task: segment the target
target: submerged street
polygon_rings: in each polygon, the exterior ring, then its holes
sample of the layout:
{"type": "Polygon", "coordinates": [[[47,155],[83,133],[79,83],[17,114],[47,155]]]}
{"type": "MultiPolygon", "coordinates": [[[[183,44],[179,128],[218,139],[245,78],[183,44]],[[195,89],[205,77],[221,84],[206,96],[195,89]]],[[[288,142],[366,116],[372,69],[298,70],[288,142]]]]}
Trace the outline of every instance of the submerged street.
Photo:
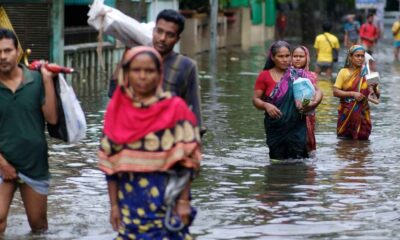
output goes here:
{"type": "MultiPolygon", "coordinates": [[[[251,99],[255,79],[264,65],[266,48],[254,47],[247,51],[234,48],[219,51],[217,69],[210,69],[208,53],[197,56],[202,91],[203,115],[208,131],[203,140],[203,160],[200,175],[195,181],[192,188],[193,202],[199,212],[191,230],[198,240],[234,239],[358,239],[399,239],[398,225],[400,218],[400,163],[399,117],[400,107],[400,63],[392,63],[392,49],[390,43],[381,43],[374,54],[381,77],[381,104],[371,105],[372,119],[372,133],[369,141],[347,141],[336,138],[336,122],[339,99],[332,97],[332,81],[320,79],[319,84],[324,93],[323,101],[317,110],[317,124],[316,131],[317,149],[316,156],[298,164],[270,165],[264,134],[263,113],[252,106],[251,99]]],[[[19,193],[11,208],[5,239],[110,239],[116,235],[109,224],[109,204],[104,174],[98,170],[96,153],[101,135],[102,121],[108,99],[105,88],[101,95],[79,96],[88,121],[88,137],[77,145],[69,145],[51,140],[49,147],[52,178],[48,206],[49,232],[39,236],[31,235],[19,193]]],[[[343,65],[344,49],[338,67],[343,65]]]]}

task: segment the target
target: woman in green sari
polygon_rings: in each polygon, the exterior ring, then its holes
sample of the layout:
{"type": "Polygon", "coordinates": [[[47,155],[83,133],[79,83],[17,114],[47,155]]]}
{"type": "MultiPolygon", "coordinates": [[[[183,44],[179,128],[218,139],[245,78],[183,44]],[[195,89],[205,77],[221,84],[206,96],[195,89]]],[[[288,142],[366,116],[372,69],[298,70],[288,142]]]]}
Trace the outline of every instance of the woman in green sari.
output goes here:
{"type": "Polygon", "coordinates": [[[280,160],[289,159],[296,159],[308,157],[306,131],[306,118],[300,113],[295,104],[293,89],[293,83],[302,73],[302,69],[296,70],[290,66],[291,55],[290,52],[290,45],[284,41],[277,41],[271,45],[268,57],[263,71],[259,75],[254,86],[253,104],[256,108],[265,112],[264,124],[266,133],[270,159],[276,159],[280,160]]]}

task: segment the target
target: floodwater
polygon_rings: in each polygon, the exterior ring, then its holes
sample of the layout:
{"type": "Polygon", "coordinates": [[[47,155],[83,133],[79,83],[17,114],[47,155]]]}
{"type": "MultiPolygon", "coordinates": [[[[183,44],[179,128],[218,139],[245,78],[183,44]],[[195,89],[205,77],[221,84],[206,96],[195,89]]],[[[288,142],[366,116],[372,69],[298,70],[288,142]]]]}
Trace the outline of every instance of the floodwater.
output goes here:
{"type": "MultiPolygon", "coordinates": [[[[198,209],[198,215],[191,230],[196,239],[203,240],[232,239],[266,239],[277,240],[300,239],[400,239],[398,228],[400,217],[400,163],[399,117],[400,107],[400,63],[392,63],[392,53],[389,45],[381,45],[375,54],[381,76],[382,104],[371,106],[373,126],[370,141],[349,141],[337,139],[335,135],[338,99],[332,97],[332,81],[320,80],[319,85],[326,95],[317,111],[316,136],[318,147],[315,157],[297,164],[270,165],[263,127],[263,113],[252,107],[251,98],[255,79],[265,60],[265,47],[255,47],[245,52],[237,48],[219,51],[217,69],[210,69],[207,53],[197,57],[201,78],[204,120],[209,130],[205,137],[201,175],[193,183],[193,203],[198,209]]],[[[105,91],[101,95],[80,97],[88,119],[88,138],[76,145],[70,145],[52,140],[50,145],[52,185],[48,203],[49,231],[41,235],[31,235],[18,192],[10,210],[5,239],[110,239],[115,235],[108,221],[108,197],[104,176],[97,168],[96,152],[102,126],[102,118],[108,99],[105,91]]]]}

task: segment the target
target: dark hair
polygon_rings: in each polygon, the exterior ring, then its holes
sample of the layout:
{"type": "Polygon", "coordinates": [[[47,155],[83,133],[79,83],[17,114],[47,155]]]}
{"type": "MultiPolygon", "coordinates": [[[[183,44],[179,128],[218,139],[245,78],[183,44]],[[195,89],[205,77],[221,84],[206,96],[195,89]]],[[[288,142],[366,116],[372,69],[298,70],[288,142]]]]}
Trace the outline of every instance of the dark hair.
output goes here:
{"type": "Polygon", "coordinates": [[[296,49],[300,49],[304,51],[305,52],[306,52],[305,47],[301,45],[299,45],[295,46],[295,47],[291,49],[291,54],[293,54],[296,49]]]}
{"type": "Polygon", "coordinates": [[[134,59],[138,56],[144,54],[146,54],[151,57],[151,58],[156,65],[157,71],[161,73],[161,63],[157,57],[153,52],[149,51],[144,51],[142,52],[141,52],[131,59],[126,63],[122,66],[124,72],[126,72],[129,68],[129,66],[133,59],[134,59]]]}
{"type": "Polygon", "coordinates": [[[331,30],[332,26],[333,25],[329,22],[327,21],[322,24],[322,28],[324,32],[329,32],[331,30]]]}
{"type": "Polygon", "coordinates": [[[170,9],[166,9],[164,10],[163,10],[158,14],[156,19],[156,23],[161,19],[166,20],[164,21],[172,22],[178,25],[179,29],[178,30],[178,35],[180,35],[184,29],[185,21],[185,17],[175,10],[170,9]]]}
{"type": "Polygon", "coordinates": [[[4,39],[4,38],[8,39],[12,39],[14,44],[15,48],[18,49],[18,42],[17,38],[15,34],[12,30],[4,28],[0,28],[0,40],[4,39]]]}
{"type": "Polygon", "coordinates": [[[272,56],[275,56],[280,48],[284,47],[291,51],[290,44],[285,41],[279,40],[272,43],[269,49],[269,51],[265,65],[263,69],[263,70],[267,70],[272,69],[275,65],[275,64],[272,59],[272,56]]]}
{"type": "Polygon", "coordinates": [[[374,13],[373,12],[369,12],[367,16],[367,19],[371,17],[374,17],[374,13]]]}

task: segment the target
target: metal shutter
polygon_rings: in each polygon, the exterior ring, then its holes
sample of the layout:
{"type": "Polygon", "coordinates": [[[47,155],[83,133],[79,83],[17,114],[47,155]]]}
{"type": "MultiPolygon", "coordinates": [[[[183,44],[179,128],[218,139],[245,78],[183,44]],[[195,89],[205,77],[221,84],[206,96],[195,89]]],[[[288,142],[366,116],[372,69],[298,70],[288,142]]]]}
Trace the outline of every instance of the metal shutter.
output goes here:
{"type": "Polygon", "coordinates": [[[2,5],[6,11],[8,16],[22,46],[23,50],[30,48],[32,53],[29,59],[49,59],[50,55],[50,38],[51,40],[50,17],[51,3],[39,3],[35,4],[27,3],[6,3],[2,5]]]}

